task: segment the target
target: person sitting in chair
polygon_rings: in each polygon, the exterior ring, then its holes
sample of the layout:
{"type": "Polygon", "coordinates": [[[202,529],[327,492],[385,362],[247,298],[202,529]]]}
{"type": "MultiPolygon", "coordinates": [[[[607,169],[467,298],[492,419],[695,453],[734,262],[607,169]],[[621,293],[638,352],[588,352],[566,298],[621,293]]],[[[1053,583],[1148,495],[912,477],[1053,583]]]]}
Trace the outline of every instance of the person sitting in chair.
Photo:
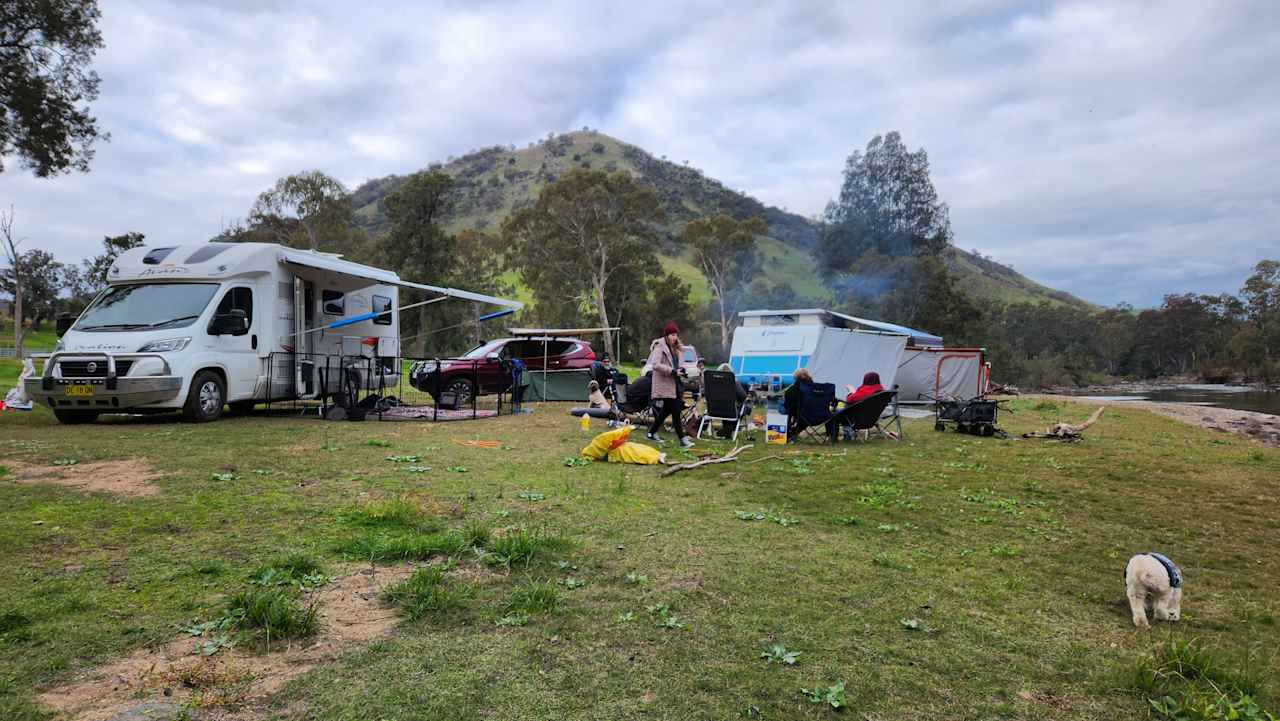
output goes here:
{"type": "Polygon", "coordinates": [[[850,385],[846,385],[849,394],[844,401],[848,404],[854,404],[874,394],[884,390],[877,372],[872,371],[865,374],[861,385],[856,390],[850,385]]]}
{"type": "MultiPolygon", "coordinates": [[[[801,407],[803,402],[802,393],[811,389],[815,382],[810,372],[803,367],[795,371],[793,375],[794,382],[784,390],[783,405],[788,417],[788,442],[794,442],[798,439],[800,432],[809,427],[810,423],[801,417],[801,407]]],[[[824,422],[825,427],[829,437],[833,439],[837,437],[838,430],[836,422],[833,418],[824,422]]]]}
{"type": "MultiPolygon", "coordinates": [[[[734,385],[735,389],[736,403],[742,408],[739,418],[745,418],[749,416],[752,409],[752,404],[749,399],[749,394],[747,389],[741,382],[737,381],[735,375],[734,385]]],[[[722,422],[720,432],[721,436],[726,438],[731,437],[736,426],[737,422],[729,423],[731,422],[722,422]]],[[[734,373],[733,369],[729,363],[721,363],[716,370],[721,372],[734,373]]]]}

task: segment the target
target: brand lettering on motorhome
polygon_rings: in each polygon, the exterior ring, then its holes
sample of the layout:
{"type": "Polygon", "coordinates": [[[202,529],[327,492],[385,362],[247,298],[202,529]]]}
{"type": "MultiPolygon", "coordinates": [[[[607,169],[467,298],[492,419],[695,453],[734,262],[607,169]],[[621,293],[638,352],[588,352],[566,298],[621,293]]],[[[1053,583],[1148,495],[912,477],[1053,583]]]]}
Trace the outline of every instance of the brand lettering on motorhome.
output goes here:
{"type": "Polygon", "coordinates": [[[181,266],[162,266],[144,269],[137,274],[140,276],[162,276],[186,274],[190,272],[189,268],[181,266]]]}

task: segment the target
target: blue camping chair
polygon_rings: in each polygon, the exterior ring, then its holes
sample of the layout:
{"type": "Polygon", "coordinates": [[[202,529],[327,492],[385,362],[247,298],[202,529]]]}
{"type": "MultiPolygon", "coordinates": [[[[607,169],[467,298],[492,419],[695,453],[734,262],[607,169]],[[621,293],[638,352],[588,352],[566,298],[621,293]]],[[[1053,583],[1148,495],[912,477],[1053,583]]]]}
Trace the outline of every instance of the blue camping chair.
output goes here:
{"type": "Polygon", "coordinates": [[[825,428],[827,435],[826,442],[835,442],[839,440],[835,385],[831,383],[811,383],[804,381],[796,381],[784,393],[784,407],[788,415],[788,440],[794,442],[803,433],[820,442],[825,442],[818,434],[818,428],[825,428]]]}

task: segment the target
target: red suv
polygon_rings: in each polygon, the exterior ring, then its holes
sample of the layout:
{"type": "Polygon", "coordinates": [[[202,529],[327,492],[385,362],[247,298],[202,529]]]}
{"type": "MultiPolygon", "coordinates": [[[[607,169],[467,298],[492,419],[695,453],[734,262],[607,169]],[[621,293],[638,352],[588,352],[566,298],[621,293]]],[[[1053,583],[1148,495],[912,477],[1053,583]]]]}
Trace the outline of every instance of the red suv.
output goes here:
{"type": "Polygon", "coordinates": [[[429,393],[437,403],[447,407],[460,407],[470,403],[473,395],[487,395],[505,391],[511,386],[510,359],[520,359],[529,371],[542,371],[545,363],[546,370],[589,369],[596,356],[589,343],[575,338],[524,337],[500,339],[483,343],[456,359],[437,361],[419,361],[412,364],[409,373],[410,382],[416,389],[429,393]]]}

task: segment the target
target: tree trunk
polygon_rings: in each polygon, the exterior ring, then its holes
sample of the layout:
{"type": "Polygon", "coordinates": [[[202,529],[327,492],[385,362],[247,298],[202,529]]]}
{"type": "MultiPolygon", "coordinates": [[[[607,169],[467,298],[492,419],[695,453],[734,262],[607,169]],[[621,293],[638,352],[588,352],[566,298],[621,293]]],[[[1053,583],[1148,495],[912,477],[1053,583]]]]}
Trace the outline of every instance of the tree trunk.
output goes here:
{"type": "Polygon", "coordinates": [[[723,289],[720,289],[717,293],[717,299],[720,315],[720,339],[722,355],[727,362],[729,351],[729,343],[728,322],[725,305],[723,289]]]}
{"type": "Polygon", "coordinates": [[[22,297],[24,293],[16,262],[14,268],[15,289],[13,309],[13,314],[15,345],[15,356],[19,361],[24,358],[24,348],[23,307],[22,297]]]}
{"type": "Polygon", "coordinates": [[[419,309],[418,348],[417,355],[420,357],[426,357],[428,337],[427,333],[429,306],[421,306],[419,309]]]}
{"type": "Polygon", "coordinates": [[[600,320],[601,326],[606,329],[603,332],[603,344],[604,348],[607,352],[614,353],[614,340],[613,331],[609,329],[610,325],[604,295],[604,284],[597,280],[592,283],[595,286],[594,301],[600,320]]]}

